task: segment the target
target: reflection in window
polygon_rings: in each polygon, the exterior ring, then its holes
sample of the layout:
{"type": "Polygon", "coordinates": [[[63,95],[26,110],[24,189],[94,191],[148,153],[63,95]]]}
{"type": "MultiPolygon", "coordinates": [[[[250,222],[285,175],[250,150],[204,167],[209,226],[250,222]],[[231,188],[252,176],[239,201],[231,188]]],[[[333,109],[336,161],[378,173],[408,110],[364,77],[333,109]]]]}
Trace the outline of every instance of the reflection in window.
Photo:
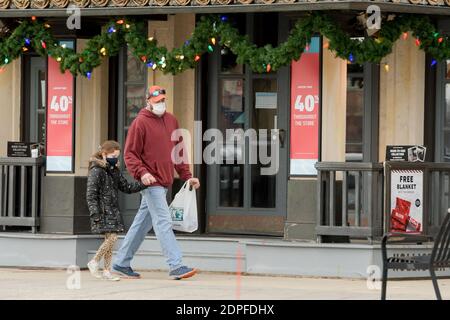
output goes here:
{"type": "Polygon", "coordinates": [[[126,107],[125,116],[125,140],[128,129],[132,122],[137,116],[139,112],[145,105],[146,82],[147,68],[145,64],[131,53],[131,51],[127,50],[127,64],[125,86],[126,101],[125,102],[126,107]]]}
{"type": "Polygon", "coordinates": [[[446,83],[445,88],[445,118],[443,130],[444,132],[444,159],[442,159],[446,162],[450,162],[450,83],[446,83]]]}
{"type": "Polygon", "coordinates": [[[38,82],[40,85],[38,89],[38,97],[37,110],[38,124],[37,128],[38,132],[37,136],[38,138],[38,143],[42,143],[42,145],[45,145],[46,137],[46,112],[45,114],[46,108],[46,70],[38,70],[38,82]]]}
{"type": "Polygon", "coordinates": [[[130,126],[132,122],[137,116],[142,107],[145,106],[145,87],[141,85],[128,85],[127,88],[126,113],[127,111],[126,118],[126,126],[130,126]]]}
{"type": "Polygon", "coordinates": [[[238,64],[236,61],[237,56],[230,51],[231,50],[226,47],[225,47],[221,49],[221,73],[224,74],[243,74],[244,70],[244,68],[242,64],[238,64]]]}
{"type": "MultiPolygon", "coordinates": [[[[267,130],[267,135],[258,134],[257,150],[257,154],[260,154],[259,148],[263,148],[263,154],[272,155],[271,140],[271,134],[270,129],[274,128],[275,117],[277,114],[277,81],[275,77],[271,79],[253,79],[253,94],[254,100],[252,114],[252,126],[258,133],[260,129],[267,130]]],[[[259,159],[257,164],[251,164],[251,182],[252,186],[251,199],[251,206],[259,208],[274,208],[276,205],[276,175],[262,175],[260,170],[264,167],[270,167],[273,163],[262,165],[259,159]]]]}
{"type": "Polygon", "coordinates": [[[224,138],[224,146],[221,152],[225,164],[220,165],[220,186],[219,205],[225,207],[243,207],[243,194],[244,168],[242,164],[238,164],[238,160],[242,159],[242,150],[237,142],[236,143],[234,137],[226,136],[226,129],[244,129],[245,122],[244,103],[244,81],[241,79],[222,79],[220,82],[220,95],[219,99],[220,105],[218,123],[218,129],[222,131],[224,138]],[[231,141],[226,141],[226,137],[231,141]]]}
{"type": "Polygon", "coordinates": [[[221,105],[219,117],[219,128],[225,135],[226,131],[224,130],[231,128],[244,128],[245,121],[244,104],[243,91],[244,93],[244,81],[241,79],[235,79],[231,80],[221,80],[221,100],[220,98],[221,105]]]}
{"type": "Polygon", "coordinates": [[[363,135],[362,137],[364,93],[364,69],[363,65],[357,64],[347,64],[347,95],[346,118],[346,161],[362,161],[362,143],[363,135]]]}
{"type": "MultiPolygon", "coordinates": [[[[221,74],[244,74],[244,67],[242,64],[238,64],[236,60],[237,56],[231,52],[231,51],[227,46],[223,46],[220,51],[220,70],[221,74]]],[[[229,17],[230,21],[228,22],[240,31],[240,33],[244,35],[246,30],[245,25],[245,15],[235,14],[229,17]]]]}
{"type": "Polygon", "coordinates": [[[450,80],[450,60],[447,60],[446,63],[446,79],[449,80],[450,80]]]}

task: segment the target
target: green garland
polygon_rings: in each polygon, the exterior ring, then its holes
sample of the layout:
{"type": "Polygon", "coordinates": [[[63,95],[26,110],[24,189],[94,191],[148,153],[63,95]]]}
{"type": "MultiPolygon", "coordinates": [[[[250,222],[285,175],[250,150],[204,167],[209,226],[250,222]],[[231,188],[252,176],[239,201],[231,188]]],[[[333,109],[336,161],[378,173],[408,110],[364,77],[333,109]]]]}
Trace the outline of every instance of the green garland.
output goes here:
{"type": "Polygon", "coordinates": [[[328,47],[339,57],[355,63],[371,62],[378,63],[391,52],[395,42],[407,32],[411,32],[420,48],[438,60],[450,59],[450,44],[446,36],[440,34],[427,16],[407,15],[400,15],[389,21],[384,21],[377,38],[353,39],[325,14],[315,12],[307,17],[300,19],[295,25],[286,41],[275,48],[270,45],[258,47],[250,42],[247,36],[243,35],[227,21],[225,16],[215,16],[201,17],[190,39],[185,42],[183,46],[170,51],[163,46],[158,46],[156,39],[148,38],[143,21],[136,22],[123,19],[110,22],[103,27],[101,34],[90,39],[82,52],[77,53],[72,49],[61,46],[52,34],[50,25],[35,18],[25,20],[6,38],[0,39],[0,68],[17,58],[24,52],[32,48],[42,56],[51,56],[59,61],[61,71],[69,70],[74,76],[80,74],[90,78],[92,70],[101,64],[103,57],[117,55],[121,47],[127,44],[132,53],[153,69],[157,69],[167,73],[176,74],[195,67],[201,56],[205,53],[214,51],[217,46],[228,47],[237,57],[237,63],[248,64],[254,72],[260,73],[273,71],[290,64],[292,60],[298,60],[307,47],[311,37],[319,33],[329,39],[328,47]]]}

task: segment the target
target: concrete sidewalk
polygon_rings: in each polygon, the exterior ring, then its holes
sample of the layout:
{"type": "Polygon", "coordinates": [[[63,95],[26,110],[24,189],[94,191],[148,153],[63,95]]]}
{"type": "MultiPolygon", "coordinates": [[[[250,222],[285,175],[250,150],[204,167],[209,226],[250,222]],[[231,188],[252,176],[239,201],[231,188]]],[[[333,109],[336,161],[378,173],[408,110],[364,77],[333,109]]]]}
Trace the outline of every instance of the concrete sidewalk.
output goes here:
{"type": "MultiPolygon", "coordinates": [[[[362,299],[375,300],[379,299],[380,291],[368,289],[366,281],[362,280],[334,279],[323,279],[292,277],[249,276],[218,273],[200,273],[193,278],[180,281],[169,280],[166,272],[142,272],[143,278],[138,280],[124,279],[118,282],[107,281],[93,278],[88,271],[80,271],[80,289],[68,289],[66,283],[74,279],[66,270],[30,270],[1,268],[0,273],[0,299],[153,299],[195,299],[207,300],[222,299],[226,300],[247,299],[270,299],[274,300],[303,299],[362,299]]],[[[432,283],[428,280],[392,281],[388,283],[388,299],[435,299],[432,283]]],[[[444,279],[439,281],[443,298],[450,299],[450,279],[444,279]]]]}

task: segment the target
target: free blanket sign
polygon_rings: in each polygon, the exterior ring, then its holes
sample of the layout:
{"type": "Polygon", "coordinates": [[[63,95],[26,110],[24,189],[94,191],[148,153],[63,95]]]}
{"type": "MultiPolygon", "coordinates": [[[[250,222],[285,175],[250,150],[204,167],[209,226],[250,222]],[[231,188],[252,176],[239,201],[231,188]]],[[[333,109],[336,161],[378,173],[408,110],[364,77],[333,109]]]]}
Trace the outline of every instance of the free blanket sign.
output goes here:
{"type": "Polygon", "coordinates": [[[394,232],[413,232],[417,233],[423,231],[423,170],[391,170],[391,200],[390,209],[391,215],[390,226],[390,230],[394,232]]]}

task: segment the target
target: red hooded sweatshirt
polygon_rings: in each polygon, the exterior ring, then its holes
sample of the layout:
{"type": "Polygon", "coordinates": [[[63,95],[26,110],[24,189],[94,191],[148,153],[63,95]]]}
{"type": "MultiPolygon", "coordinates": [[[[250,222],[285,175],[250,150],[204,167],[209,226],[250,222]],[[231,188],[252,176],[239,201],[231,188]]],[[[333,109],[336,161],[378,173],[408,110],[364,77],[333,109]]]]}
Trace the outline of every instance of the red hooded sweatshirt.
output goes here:
{"type": "Polygon", "coordinates": [[[165,112],[161,118],[145,108],[143,108],[130,126],[127,136],[124,153],[124,159],[127,169],[136,180],[139,180],[144,174],[149,173],[155,177],[156,182],[150,186],[162,186],[167,187],[172,185],[174,177],[174,168],[182,180],[189,180],[192,176],[188,164],[184,162],[180,164],[174,164],[171,157],[172,150],[178,143],[182,143],[182,138],[178,141],[171,141],[171,135],[174,130],[179,128],[176,118],[172,114],[165,112]]]}

